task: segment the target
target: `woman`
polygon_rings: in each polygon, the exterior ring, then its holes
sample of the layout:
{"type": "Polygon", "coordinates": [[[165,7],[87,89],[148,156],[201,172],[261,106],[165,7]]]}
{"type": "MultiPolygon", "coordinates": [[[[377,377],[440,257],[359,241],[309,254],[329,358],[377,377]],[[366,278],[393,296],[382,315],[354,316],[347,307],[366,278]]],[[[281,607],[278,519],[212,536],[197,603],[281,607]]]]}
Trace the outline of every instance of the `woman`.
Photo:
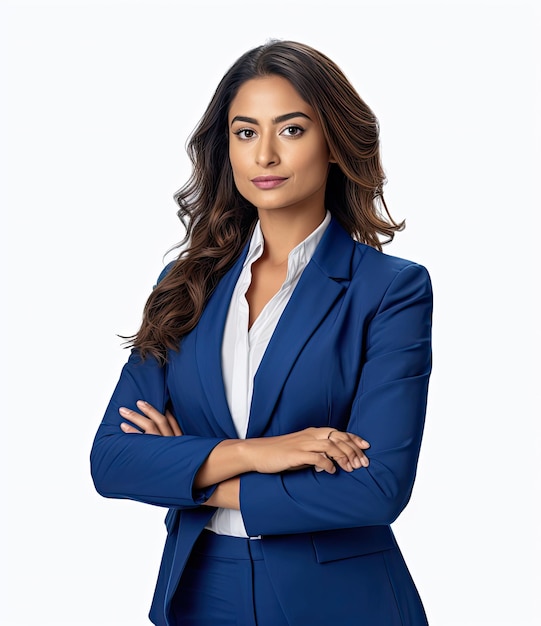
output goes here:
{"type": "Polygon", "coordinates": [[[389,241],[404,225],[393,222],[381,197],[384,178],[379,155],[377,120],[335,64],[320,52],[293,41],[274,41],[242,55],[223,77],[188,146],[194,169],[190,180],[177,194],[179,216],[187,228],[188,247],[164,271],[146,304],[142,324],[94,442],[91,457],[94,485],[102,496],[131,499],[167,507],[167,539],[149,619],[158,625],[210,624],[419,626],[427,623],[422,605],[389,526],[408,503],[414,480],[423,427],[431,359],[430,336],[432,297],[429,277],[423,266],[381,253],[381,235],[389,241]]]}

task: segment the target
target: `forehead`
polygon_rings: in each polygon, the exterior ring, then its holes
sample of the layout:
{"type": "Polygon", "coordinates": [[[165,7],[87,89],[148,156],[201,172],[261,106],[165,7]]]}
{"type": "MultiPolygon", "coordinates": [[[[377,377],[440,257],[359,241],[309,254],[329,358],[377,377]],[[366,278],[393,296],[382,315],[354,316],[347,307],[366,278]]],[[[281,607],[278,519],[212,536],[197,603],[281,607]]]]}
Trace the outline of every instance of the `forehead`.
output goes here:
{"type": "Polygon", "coordinates": [[[229,116],[230,121],[236,115],[243,115],[256,118],[275,117],[294,111],[300,111],[309,115],[314,113],[312,108],[300,95],[288,80],[279,76],[267,76],[251,79],[242,84],[230,105],[229,116]]]}

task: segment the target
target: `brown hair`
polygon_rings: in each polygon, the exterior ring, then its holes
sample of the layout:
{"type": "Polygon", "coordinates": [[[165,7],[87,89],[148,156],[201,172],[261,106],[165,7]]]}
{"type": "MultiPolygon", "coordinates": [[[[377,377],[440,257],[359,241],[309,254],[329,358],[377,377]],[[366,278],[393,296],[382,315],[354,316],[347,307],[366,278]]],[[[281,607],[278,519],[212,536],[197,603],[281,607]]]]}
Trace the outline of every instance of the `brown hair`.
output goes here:
{"type": "Polygon", "coordinates": [[[336,160],[330,167],[325,196],[326,207],[354,239],[381,250],[382,244],[392,240],[395,232],[404,229],[404,222],[398,224],[393,221],[384,202],[382,191],[385,180],[379,152],[379,127],[377,119],[334,62],[313,48],[296,42],[274,40],[247,52],[234,63],[221,80],[208,107],[191,137],[187,149],[193,168],[190,178],[174,197],[179,206],[178,215],[186,230],[185,239],[178,245],[188,244],[165,277],[156,287],[147,300],[140,329],[129,341],[144,357],[151,355],[165,364],[168,349],[178,350],[180,339],[195,327],[215,286],[239,256],[251,233],[257,218],[256,208],[239,194],[234,183],[228,153],[227,117],[230,105],[241,85],[252,78],[277,75],[287,79],[310,106],[316,111],[331,152],[336,160]]]}

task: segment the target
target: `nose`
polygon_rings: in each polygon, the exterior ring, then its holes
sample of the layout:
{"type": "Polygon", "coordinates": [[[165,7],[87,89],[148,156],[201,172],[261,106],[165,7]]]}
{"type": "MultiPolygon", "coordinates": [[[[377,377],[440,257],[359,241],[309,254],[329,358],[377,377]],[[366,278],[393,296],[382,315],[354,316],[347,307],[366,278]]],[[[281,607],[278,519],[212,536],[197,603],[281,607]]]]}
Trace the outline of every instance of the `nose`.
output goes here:
{"type": "Polygon", "coordinates": [[[267,167],[277,165],[280,161],[275,141],[273,135],[262,135],[257,143],[256,162],[260,167],[267,167]]]}

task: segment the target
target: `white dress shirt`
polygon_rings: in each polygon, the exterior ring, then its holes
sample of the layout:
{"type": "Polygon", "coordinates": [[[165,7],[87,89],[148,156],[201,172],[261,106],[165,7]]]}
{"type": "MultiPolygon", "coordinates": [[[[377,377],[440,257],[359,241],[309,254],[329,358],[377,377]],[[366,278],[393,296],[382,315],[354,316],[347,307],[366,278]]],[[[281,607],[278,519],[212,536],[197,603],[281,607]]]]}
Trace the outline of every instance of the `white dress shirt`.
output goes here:
{"type": "MultiPolygon", "coordinates": [[[[253,389],[254,378],[265,351],[277,324],[297,284],[304,269],[311,259],[331,219],[331,214],[327,211],[324,221],[302,242],[289,253],[286,279],[279,290],[265,306],[249,330],[249,307],[245,296],[252,280],[251,265],[263,255],[264,241],[259,222],[255,226],[247,256],[233,293],[225,325],[222,347],[222,368],[225,391],[232,418],[239,438],[245,438],[248,426],[253,389]]],[[[229,509],[218,509],[206,527],[218,534],[248,538],[240,511],[229,509]]]]}

